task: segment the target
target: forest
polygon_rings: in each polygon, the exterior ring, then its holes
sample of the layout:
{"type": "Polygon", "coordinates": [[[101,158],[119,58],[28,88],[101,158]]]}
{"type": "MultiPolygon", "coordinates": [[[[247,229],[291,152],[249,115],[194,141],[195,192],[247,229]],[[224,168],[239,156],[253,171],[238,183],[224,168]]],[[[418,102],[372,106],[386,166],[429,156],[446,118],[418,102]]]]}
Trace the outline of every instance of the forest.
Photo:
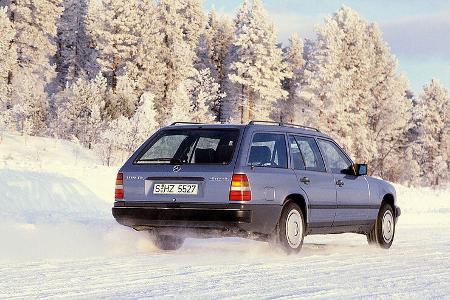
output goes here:
{"type": "Polygon", "coordinates": [[[204,10],[200,0],[0,0],[0,143],[2,132],[18,132],[24,135],[43,136],[71,140],[96,151],[106,165],[114,165],[126,158],[156,130],[174,121],[246,123],[250,120],[268,120],[313,126],[335,138],[355,161],[369,163],[369,174],[406,185],[441,186],[450,183],[450,104],[448,91],[437,79],[431,78],[417,95],[412,91],[405,75],[400,72],[397,59],[391,52],[378,25],[365,19],[350,7],[344,6],[317,25],[314,39],[304,39],[293,32],[286,44],[281,43],[274,25],[261,0],[244,1],[232,17],[204,10]]]}

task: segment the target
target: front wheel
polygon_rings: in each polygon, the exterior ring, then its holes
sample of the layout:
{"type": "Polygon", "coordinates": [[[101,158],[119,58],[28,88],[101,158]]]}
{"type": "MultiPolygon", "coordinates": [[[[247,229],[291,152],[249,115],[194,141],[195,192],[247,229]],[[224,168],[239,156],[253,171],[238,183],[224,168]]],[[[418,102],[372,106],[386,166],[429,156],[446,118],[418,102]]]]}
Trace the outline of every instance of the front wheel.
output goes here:
{"type": "Polygon", "coordinates": [[[275,239],[276,243],[288,254],[297,253],[301,250],[305,233],[305,223],[302,211],[298,205],[290,201],[283,209],[277,228],[275,239]]]}
{"type": "Polygon", "coordinates": [[[182,247],[182,246],[184,242],[184,238],[183,237],[167,235],[160,235],[157,233],[153,234],[152,235],[152,239],[154,243],[154,244],[158,249],[165,250],[176,250],[182,247]]]}
{"type": "Polygon", "coordinates": [[[393,242],[395,231],[395,222],[394,211],[390,204],[384,204],[380,209],[377,219],[373,228],[367,236],[367,241],[368,239],[369,244],[373,244],[385,249],[389,249],[393,242]]]}

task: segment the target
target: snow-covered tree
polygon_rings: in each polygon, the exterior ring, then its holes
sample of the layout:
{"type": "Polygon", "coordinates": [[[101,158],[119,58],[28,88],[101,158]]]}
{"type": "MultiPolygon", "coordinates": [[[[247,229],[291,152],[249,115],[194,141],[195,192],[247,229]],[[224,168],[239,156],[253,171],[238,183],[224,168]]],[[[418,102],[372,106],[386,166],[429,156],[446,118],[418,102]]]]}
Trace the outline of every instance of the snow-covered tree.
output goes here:
{"type": "Polygon", "coordinates": [[[134,151],[139,146],[154,132],[157,127],[156,117],[156,113],[154,105],[154,95],[147,92],[140,97],[139,106],[136,111],[136,112],[130,120],[129,133],[130,131],[129,137],[130,136],[128,145],[127,150],[130,152],[134,151]]]}
{"type": "MultiPolygon", "coordinates": [[[[204,33],[200,38],[197,54],[197,61],[195,66],[198,71],[207,68],[210,70],[210,75],[219,86],[220,92],[225,95],[224,89],[226,62],[225,61],[233,39],[233,30],[230,19],[225,16],[218,17],[213,9],[208,16],[208,22],[204,33]]],[[[211,108],[215,115],[217,120],[221,120],[221,101],[219,101],[211,108]]]]}
{"type": "Polygon", "coordinates": [[[303,42],[296,34],[292,34],[289,39],[289,44],[284,53],[284,60],[286,64],[286,70],[289,75],[290,73],[290,78],[286,78],[283,83],[283,87],[288,93],[287,98],[279,101],[280,111],[280,121],[291,123],[301,123],[301,120],[296,116],[294,108],[298,102],[298,98],[296,92],[302,78],[302,73],[305,62],[303,55],[303,50],[304,46],[303,42]]]}
{"type": "Polygon", "coordinates": [[[102,72],[108,80],[108,85],[115,89],[117,84],[117,80],[120,75],[123,75],[124,69],[128,62],[135,60],[136,49],[139,41],[138,34],[136,30],[139,26],[139,16],[138,7],[136,1],[120,0],[103,0],[101,1],[90,1],[88,11],[87,22],[89,32],[93,39],[95,47],[97,51],[97,60],[102,72]]]}
{"type": "Polygon", "coordinates": [[[184,122],[194,122],[191,118],[190,112],[191,108],[191,101],[189,93],[189,86],[190,82],[187,80],[185,80],[174,90],[170,96],[173,100],[173,102],[170,113],[170,117],[166,120],[166,124],[177,121],[184,122]]]}
{"type": "Polygon", "coordinates": [[[136,50],[136,60],[127,64],[127,74],[129,78],[135,81],[138,94],[142,94],[144,92],[151,91],[157,95],[161,95],[164,88],[163,84],[165,76],[165,71],[167,67],[163,62],[160,56],[163,45],[163,37],[160,23],[158,19],[157,4],[152,0],[143,0],[138,2],[139,22],[137,29],[139,41],[136,50]]]}
{"type": "Polygon", "coordinates": [[[73,136],[77,138],[84,146],[91,148],[96,141],[102,122],[106,118],[105,107],[105,102],[108,97],[107,80],[100,73],[93,81],[89,81],[83,77],[81,77],[69,87],[57,95],[58,110],[57,121],[58,125],[56,129],[58,136],[69,139],[73,136]]]}
{"type": "Polygon", "coordinates": [[[309,54],[303,75],[302,83],[298,91],[300,105],[296,109],[296,113],[305,120],[307,125],[313,125],[333,135],[357,161],[364,161],[372,164],[370,169],[374,174],[390,177],[386,170],[392,169],[392,163],[399,157],[395,155],[402,148],[410,117],[409,110],[411,102],[406,98],[407,83],[397,71],[397,62],[390,52],[377,27],[361,18],[356,12],[344,6],[331,17],[325,18],[325,24],[318,28],[317,37],[309,54]]]}
{"type": "Polygon", "coordinates": [[[64,10],[57,24],[58,29],[57,38],[58,42],[57,46],[56,61],[57,80],[59,84],[63,88],[71,84],[81,76],[87,76],[87,78],[92,79],[98,74],[99,70],[95,62],[96,56],[95,50],[91,46],[91,38],[88,34],[86,26],[86,19],[88,7],[87,0],[64,0],[62,5],[64,10]]]}
{"type": "Polygon", "coordinates": [[[417,143],[416,154],[422,171],[421,176],[423,183],[430,185],[438,185],[450,179],[449,173],[450,163],[450,148],[449,144],[450,130],[450,106],[449,93],[437,79],[432,79],[430,83],[424,86],[423,91],[419,97],[418,103],[415,107],[416,111],[415,115],[417,124],[417,143]]]}
{"type": "Polygon", "coordinates": [[[238,13],[235,20],[235,37],[229,55],[228,78],[226,91],[227,95],[223,107],[223,121],[230,121],[247,122],[252,119],[268,119],[276,106],[277,99],[287,96],[287,92],[282,89],[282,81],[289,75],[285,70],[285,64],[282,60],[282,51],[278,44],[273,25],[269,20],[267,14],[259,0],[254,0],[250,6],[245,0],[238,13]]]}
{"type": "Polygon", "coordinates": [[[376,25],[371,24],[368,29],[370,39],[373,52],[372,55],[372,64],[365,79],[372,83],[370,90],[370,95],[368,99],[368,109],[369,143],[376,146],[375,150],[370,149],[370,153],[367,157],[362,156],[361,159],[364,159],[372,165],[375,175],[378,175],[389,180],[399,180],[398,175],[392,167],[397,162],[401,160],[408,145],[408,137],[407,135],[411,125],[411,115],[412,101],[408,99],[407,92],[408,86],[405,78],[398,73],[397,62],[395,58],[390,52],[388,45],[383,40],[379,29],[376,25]]]}
{"type": "Polygon", "coordinates": [[[210,58],[214,66],[217,73],[217,79],[219,84],[222,85],[226,75],[225,76],[226,63],[225,61],[231,46],[234,37],[233,26],[231,20],[226,16],[217,16],[214,10],[210,12],[208,24],[206,30],[206,44],[210,58]]]}
{"type": "MultiPolygon", "coordinates": [[[[317,29],[317,37],[305,67],[304,80],[299,94],[302,104],[301,111],[296,112],[304,119],[307,125],[312,125],[329,132],[341,142],[346,149],[354,157],[361,154],[360,146],[364,145],[367,138],[363,128],[367,126],[367,116],[368,98],[370,89],[368,80],[366,80],[371,58],[366,29],[368,25],[356,12],[347,7],[343,7],[331,17],[327,17],[324,24],[317,29]],[[358,136],[358,142],[352,137],[358,136]]],[[[361,156],[367,156],[366,152],[361,156]]]]}
{"type": "Polygon", "coordinates": [[[177,0],[177,6],[178,16],[181,21],[181,29],[184,36],[184,40],[187,42],[191,49],[195,49],[197,47],[199,38],[203,32],[204,29],[205,17],[202,7],[202,0],[177,0]]]}
{"type": "Polygon", "coordinates": [[[16,32],[13,42],[17,52],[18,67],[13,69],[11,73],[12,95],[12,101],[11,105],[18,105],[16,111],[22,112],[19,127],[25,132],[29,134],[35,134],[42,133],[46,126],[46,117],[48,113],[48,95],[54,91],[50,83],[54,80],[55,72],[53,62],[53,58],[56,52],[56,23],[61,11],[60,4],[60,0],[37,0],[33,1],[21,0],[17,0],[9,2],[9,16],[14,25],[16,32]]]}
{"type": "Polygon", "coordinates": [[[220,91],[219,86],[210,75],[210,69],[204,69],[199,71],[195,71],[194,75],[180,84],[172,96],[174,100],[174,105],[171,112],[172,117],[170,122],[181,121],[185,121],[203,123],[210,123],[216,120],[216,116],[213,111],[213,110],[224,96],[220,91]]]}
{"type": "Polygon", "coordinates": [[[157,120],[159,125],[167,124],[167,122],[172,116],[172,109],[174,109],[174,102],[181,100],[176,98],[178,93],[183,89],[180,85],[194,73],[193,64],[195,57],[195,49],[192,48],[191,39],[186,37],[187,32],[191,32],[186,24],[188,17],[181,16],[183,11],[191,11],[185,9],[186,7],[182,1],[178,0],[161,0],[158,5],[157,14],[160,31],[162,38],[163,44],[158,55],[162,64],[161,64],[163,77],[159,83],[161,89],[157,91],[151,89],[155,96],[155,101],[158,114],[157,120]]]}
{"type": "Polygon", "coordinates": [[[203,69],[195,73],[195,76],[189,79],[189,93],[191,101],[190,116],[192,121],[197,122],[209,123],[214,121],[216,118],[215,110],[219,107],[221,100],[224,96],[224,94],[220,92],[220,86],[211,76],[210,69],[203,69]]]}
{"type": "Polygon", "coordinates": [[[23,68],[20,73],[13,74],[12,83],[12,92],[11,97],[13,104],[13,120],[16,124],[16,130],[17,130],[24,134],[33,135],[41,134],[45,128],[48,110],[47,94],[44,88],[46,84],[37,75],[31,72],[29,68],[23,68]]]}
{"type": "Polygon", "coordinates": [[[6,109],[10,107],[11,103],[11,82],[12,72],[14,68],[17,68],[17,56],[15,46],[13,42],[15,34],[15,29],[7,14],[7,7],[4,8],[0,7],[0,28],[2,28],[2,33],[0,37],[0,114],[5,113],[6,109]]]}
{"type": "Polygon", "coordinates": [[[125,159],[128,154],[126,150],[128,146],[129,138],[130,137],[129,130],[130,123],[129,119],[123,116],[121,116],[116,119],[112,120],[101,132],[98,136],[98,141],[94,144],[94,149],[102,160],[105,165],[110,166],[115,163],[119,163],[125,159]]]}
{"type": "Polygon", "coordinates": [[[219,121],[221,118],[221,110],[222,100],[226,94],[222,90],[221,81],[223,84],[223,67],[222,62],[213,61],[215,55],[212,48],[209,47],[208,35],[205,34],[200,37],[197,52],[197,59],[194,65],[196,69],[194,73],[195,75],[190,78],[192,82],[191,90],[193,103],[197,103],[197,99],[201,94],[201,97],[207,97],[208,114],[212,114],[214,116],[214,120],[219,121]]]}
{"type": "Polygon", "coordinates": [[[106,113],[109,118],[114,119],[122,115],[128,118],[130,118],[134,113],[138,104],[139,98],[137,87],[137,82],[129,78],[128,74],[123,74],[125,75],[118,76],[116,80],[117,81],[116,86],[114,90],[109,90],[109,94],[105,103],[105,109],[106,113]]]}

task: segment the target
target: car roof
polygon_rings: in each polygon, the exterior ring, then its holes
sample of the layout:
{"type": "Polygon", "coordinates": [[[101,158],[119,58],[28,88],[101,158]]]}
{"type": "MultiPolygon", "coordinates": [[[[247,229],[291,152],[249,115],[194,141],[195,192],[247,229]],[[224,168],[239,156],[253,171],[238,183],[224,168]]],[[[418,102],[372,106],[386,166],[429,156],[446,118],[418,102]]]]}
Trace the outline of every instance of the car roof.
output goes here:
{"type": "Polygon", "coordinates": [[[299,125],[277,123],[269,124],[261,124],[257,123],[249,124],[222,124],[218,123],[212,124],[196,124],[180,123],[176,123],[163,128],[166,129],[230,129],[249,129],[253,131],[257,131],[278,132],[317,136],[329,139],[331,139],[329,136],[313,128],[306,128],[298,127],[299,125]]]}

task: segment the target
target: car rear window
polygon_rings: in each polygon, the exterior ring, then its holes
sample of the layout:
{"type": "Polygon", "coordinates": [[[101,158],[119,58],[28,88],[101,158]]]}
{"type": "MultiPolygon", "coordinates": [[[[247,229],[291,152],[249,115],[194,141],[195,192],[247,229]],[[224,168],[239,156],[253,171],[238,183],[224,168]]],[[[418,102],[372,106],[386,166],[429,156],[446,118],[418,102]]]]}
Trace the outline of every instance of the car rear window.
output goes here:
{"type": "Polygon", "coordinates": [[[135,162],[137,164],[230,164],[239,135],[239,129],[172,129],[162,131],[140,154],[135,162]]]}

